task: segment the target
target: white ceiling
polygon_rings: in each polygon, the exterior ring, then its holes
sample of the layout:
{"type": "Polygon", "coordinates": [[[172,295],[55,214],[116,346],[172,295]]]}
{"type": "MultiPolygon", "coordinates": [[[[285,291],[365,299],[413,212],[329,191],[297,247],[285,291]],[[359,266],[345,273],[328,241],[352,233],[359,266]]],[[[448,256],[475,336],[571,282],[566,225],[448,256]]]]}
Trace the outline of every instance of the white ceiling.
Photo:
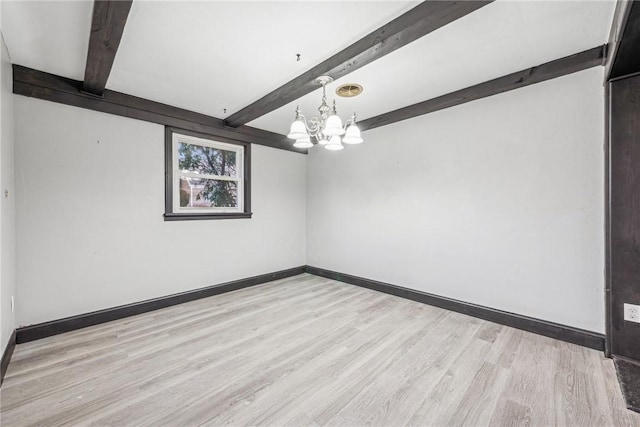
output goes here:
{"type": "Polygon", "coordinates": [[[93,2],[85,1],[12,1],[0,0],[2,11],[2,32],[9,50],[13,63],[83,81],[92,16],[93,2]]]}
{"type": "MultiPolygon", "coordinates": [[[[225,117],[256,100],[414,6],[417,2],[398,1],[318,2],[297,1],[227,2],[147,1],[135,0],[132,7],[107,88],[218,117],[225,117]],[[296,53],[301,53],[301,61],[296,61],[296,53]]],[[[364,85],[364,94],[352,99],[337,98],[338,110],[344,118],[354,111],[363,119],[606,43],[616,1],[515,1],[499,0],[342,78],[330,87],[330,100],[338,83],[355,82],[364,85]]],[[[83,80],[93,1],[22,1],[2,0],[2,31],[14,63],[79,80],[83,80]]],[[[254,121],[249,125],[285,134],[297,103],[308,116],[315,114],[321,95],[317,91],[254,121]]]]}
{"type": "Polygon", "coordinates": [[[218,117],[225,117],[273,90],[412,7],[415,2],[370,2],[364,7],[358,2],[233,2],[143,2],[134,1],[107,88],[189,109],[218,117]],[[301,53],[301,61],[296,60],[296,53],[301,53]]]}

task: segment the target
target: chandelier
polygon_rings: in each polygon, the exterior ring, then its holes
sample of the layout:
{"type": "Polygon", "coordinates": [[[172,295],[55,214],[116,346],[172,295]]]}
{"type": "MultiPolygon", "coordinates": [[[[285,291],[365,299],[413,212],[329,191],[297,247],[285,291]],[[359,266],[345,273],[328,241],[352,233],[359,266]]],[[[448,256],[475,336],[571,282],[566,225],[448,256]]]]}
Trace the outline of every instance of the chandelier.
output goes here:
{"type": "Polygon", "coordinates": [[[307,120],[305,116],[301,114],[299,106],[296,109],[295,119],[291,125],[290,131],[287,137],[295,140],[294,147],[299,148],[310,148],[314,146],[313,138],[317,144],[323,146],[327,149],[336,151],[344,148],[343,144],[358,144],[364,142],[361,137],[359,128],[356,124],[356,117],[355,113],[351,116],[343,126],[341,119],[337,114],[336,106],[334,99],[332,109],[327,104],[326,89],[326,85],[332,82],[333,78],[326,76],[320,76],[315,81],[322,86],[323,95],[321,104],[318,109],[320,116],[307,120]]]}

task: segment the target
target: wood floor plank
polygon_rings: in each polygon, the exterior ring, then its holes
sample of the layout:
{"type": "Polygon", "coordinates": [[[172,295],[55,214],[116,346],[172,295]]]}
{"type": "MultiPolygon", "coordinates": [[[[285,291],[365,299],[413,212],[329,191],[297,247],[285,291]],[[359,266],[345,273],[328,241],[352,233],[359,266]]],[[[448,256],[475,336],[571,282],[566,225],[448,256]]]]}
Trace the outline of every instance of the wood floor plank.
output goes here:
{"type": "Polygon", "coordinates": [[[431,314],[433,321],[425,322],[426,319],[422,319],[424,335],[416,346],[392,362],[388,367],[384,375],[378,375],[374,383],[364,389],[350,402],[346,405],[330,420],[329,424],[348,425],[356,424],[361,425],[381,422],[386,425],[405,424],[421,404],[425,395],[435,386],[437,380],[448,368],[455,355],[461,350],[459,343],[468,339],[475,333],[475,329],[471,328],[455,314],[440,309],[432,308],[440,312],[436,314],[431,314]]]}
{"type": "MultiPolygon", "coordinates": [[[[266,363],[267,370],[251,371],[245,374],[245,381],[240,381],[240,385],[233,385],[224,391],[225,398],[222,403],[222,407],[211,408],[207,399],[211,398],[215,392],[207,394],[197,401],[191,403],[186,411],[189,415],[174,413],[163,421],[171,426],[174,422],[181,422],[186,417],[188,421],[194,408],[198,411],[209,413],[209,417],[205,416],[200,416],[196,419],[208,422],[213,418],[219,416],[221,411],[227,411],[232,409],[241,401],[249,402],[255,398],[255,394],[272,385],[274,378],[280,378],[293,374],[303,365],[312,361],[315,357],[320,356],[332,346],[343,346],[347,343],[343,339],[327,336],[325,332],[311,330],[305,337],[317,347],[309,352],[309,344],[304,345],[305,350],[291,355],[291,358],[282,363],[282,358],[278,358],[277,362],[266,363]],[[251,387],[247,389],[247,381],[251,387]]],[[[348,325],[349,337],[353,337],[352,332],[359,332],[350,325],[356,317],[356,313],[352,313],[355,317],[345,316],[338,318],[331,316],[326,318],[324,325],[320,325],[320,330],[324,329],[330,332],[337,327],[342,328],[348,325]]]]}
{"type": "Polygon", "coordinates": [[[590,357],[583,347],[567,343],[557,343],[561,350],[557,352],[557,372],[555,376],[556,420],[559,426],[583,425],[587,426],[591,425],[595,426],[606,425],[610,409],[607,396],[597,391],[603,389],[604,385],[597,374],[599,360],[590,357]]]}
{"type": "Polygon", "coordinates": [[[126,335],[132,331],[137,334],[143,333],[145,328],[160,329],[166,324],[175,323],[185,318],[193,318],[202,313],[208,313],[218,308],[228,309],[225,303],[242,298],[243,304],[249,304],[258,299],[264,299],[268,297],[286,297],[287,293],[291,292],[291,286],[324,286],[327,281],[317,277],[308,275],[303,278],[298,277],[297,281],[293,278],[287,278],[261,285],[256,286],[253,293],[246,294],[252,288],[246,288],[220,295],[214,300],[209,298],[195,301],[188,304],[181,304],[160,310],[147,313],[70,332],[65,334],[65,340],[61,340],[54,336],[31,342],[23,346],[24,350],[12,357],[12,372],[18,372],[23,361],[29,367],[33,366],[34,358],[45,359],[50,355],[65,356],[68,349],[78,350],[95,342],[105,343],[107,339],[126,335]],[[259,288],[261,292],[255,292],[259,288]]]}
{"type": "MultiPolygon", "coordinates": [[[[410,425],[420,424],[420,420],[427,419],[434,420],[433,425],[446,425],[450,419],[461,408],[465,392],[470,386],[477,373],[486,363],[485,359],[486,353],[491,344],[487,341],[476,339],[471,339],[464,344],[462,352],[454,359],[433,389],[426,395],[421,405],[409,421],[410,425]]],[[[471,402],[464,402],[469,407],[471,402]]],[[[476,396],[476,400],[482,396],[476,396]]]]}
{"type": "MultiPolygon", "coordinates": [[[[42,375],[44,366],[54,365],[60,361],[73,363],[73,356],[81,358],[88,354],[111,348],[115,345],[121,346],[126,345],[130,342],[134,343],[158,334],[165,334],[177,329],[185,327],[189,329],[195,325],[215,319],[219,321],[222,317],[227,317],[234,321],[245,318],[239,315],[241,310],[253,315],[259,313],[259,308],[271,310],[279,306],[287,306],[293,301],[289,300],[292,290],[283,287],[278,294],[270,293],[267,301],[256,301],[252,299],[242,299],[240,303],[225,306],[221,308],[214,305],[196,308],[189,315],[171,316],[165,321],[157,321],[151,326],[132,327],[111,332],[107,335],[102,331],[96,333],[96,335],[77,343],[77,336],[72,336],[70,344],[53,346],[54,350],[48,349],[34,356],[19,358],[12,368],[6,379],[8,388],[21,380],[28,370],[38,370],[38,375],[42,375]]],[[[328,292],[335,288],[328,287],[325,281],[321,281],[306,288],[308,292],[313,293],[317,291],[328,292]]],[[[31,342],[21,347],[27,347],[26,351],[32,354],[31,342]]],[[[320,294],[312,294],[303,297],[306,301],[320,294]]]]}
{"type": "Polygon", "coordinates": [[[381,293],[305,274],[235,291],[16,346],[0,395],[0,423],[4,426],[46,425],[55,426],[327,425],[441,425],[640,426],[640,415],[625,409],[613,366],[600,352],[381,293]]]}
{"type": "MultiPolygon", "coordinates": [[[[230,413],[221,415],[212,420],[213,424],[252,425],[267,424],[269,417],[276,416],[282,423],[282,414],[297,409],[305,408],[305,402],[310,405],[321,395],[326,393],[320,390],[330,388],[340,381],[339,377],[349,378],[352,382],[362,369],[354,369],[354,363],[373,356],[377,357],[387,344],[385,338],[394,332],[398,317],[405,318],[406,314],[398,311],[404,311],[403,307],[397,306],[394,311],[388,310],[375,318],[374,322],[343,346],[339,346],[338,357],[321,359],[307,366],[294,376],[290,376],[269,388],[259,395],[250,403],[251,407],[244,407],[230,413]],[[377,339],[371,339],[371,335],[366,332],[375,333],[377,339]],[[393,314],[392,319],[388,314],[393,314]]],[[[425,324],[434,327],[445,318],[446,312],[442,311],[439,315],[439,319],[434,317],[433,321],[425,324]]]]}
{"type": "MultiPolygon", "coordinates": [[[[273,314],[280,320],[275,323],[266,322],[259,316],[244,330],[231,329],[223,335],[213,335],[210,339],[194,341],[187,345],[185,341],[181,342],[182,351],[189,354],[185,363],[192,364],[190,369],[182,369],[165,373],[162,378],[152,378],[146,382],[138,383],[138,387],[146,389],[141,394],[133,387],[113,391],[119,402],[109,402],[108,409],[103,401],[96,403],[106,407],[102,412],[95,411],[95,407],[86,409],[87,415],[118,410],[120,404],[128,405],[148,394],[150,390],[154,392],[160,389],[171,387],[171,394],[178,387],[185,386],[184,393],[177,393],[178,397],[185,399],[184,402],[178,398],[162,406],[168,410],[174,403],[187,404],[193,401],[194,391],[196,396],[206,393],[206,389],[199,390],[193,380],[202,381],[210,371],[222,373],[222,378],[213,378],[202,386],[210,389],[213,383],[223,383],[224,375],[235,374],[239,371],[256,369],[265,361],[260,358],[272,341],[278,344],[277,351],[286,351],[290,345],[297,344],[294,340],[282,345],[282,338],[287,335],[301,337],[313,336],[313,332],[319,333],[323,330],[320,324],[324,317],[331,317],[332,311],[324,311],[315,314],[312,309],[301,312],[297,317],[281,316],[279,312],[262,314],[269,316],[273,314]],[[240,351],[245,346],[255,352],[240,351]],[[151,390],[148,383],[154,385],[151,390]]],[[[346,291],[348,295],[342,297],[345,301],[353,295],[352,290],[343,285],[337,290],[346,291]]],[[[317,302],[322,304],[323,300],[318,297],[317,302]]],[[[333,294],[333,298],[337,298],[340,294],[333,294]]],[[[153,416],[159,416],[156,411],[153,416]]]]}
{"type": "Polygon", "coordinates": [[[520,341],[508,381],[504,389],[500,400],[491,420],[491,425],[500,425],[507,421],[503,418],[504,412],[508,414],[517,409],[519,414],[518,419],[527,420],[530,425],[541,426],[557,425],[554,408],[554,397],[557,353],[558,349],[552,339],[532,334],[525,334],[520,341]],[[513,402],[519,404],[514,406],[513,402]]]}
{"type": "MultiPolygon", "coordinates": [[[[180,332],[184,344],[184,338],[192,335],[183,335],[187,330],[196,335],[194,339],[211,331],[200,332],[194,327],[206,322],[213,322],[217,329],[234,327],[236,323],[245,319],[251,320],[262,311],[281,307],[283,312],[288,311],[288,304],[292,302],[299,303],[319,298],[320,294],[311,296],[300,295],[293,298],[262,306],[238,304],[223,311],[212,311],[195,320],[192,320],[186,324],[178,322],[161,327],[149,334],[142,336],[131,337],[119,340],[116,347],[110,346],[98,346],[94,348],[90,358],[82,356],[78,358],[69,357],[61,363],[53,363],[53,378],[57,378],[56,373],[62,368],[66,369],[82,366],[84,361],[99,363],[102,369],[112,368],[101,359],[102,355],[111,356],[120,349],[126,349],[127,358],[133,357],[140,348],[145,353],[157,347],[175,347],[175,343],[165,339],[172,333],[180,332]]],[[[52,370],[52,366],[45,363],[43,363],[25,372],[16,373],[12,370],[7,373],[6,386],[7,390],[20,384],[21,389],[28,390],[28,386],[23,385],[24,381],[34,383],[40,388],[45,388],[43,382],[47,380],[47,376],[52,370]]],[[[322,292],[331,292],[332,288],[325,288],[322,292]]],[[[73,382],[73,377],[69,376],[65,379],[73,382]]],[[[3,402],[10,407],[10,400],[3,402]]]]}
{"type": "MultiPolygon", "coordinates": [[[[209,325],[202,329],[194,329],[190,332],[182,331],[177,342],[164,334],[158,335],[154,344],[145,341],[145,345],[131,344],[125,348],[126,358],[111,366],[105,366],[104,362],[97,366],[88,366],[86,370],[71,373],[62,378],[54,375],[52,380],[60,380],[59,384],[47,387],[42,391],[38,392],[40,381],[32,382],[33,389],[20,384],[20,389],[25,392],[18,404],[26,414],[48,396],[57,403],[53,407],[48,408],[50,412],[69,412],[73,406],[81,406],[94,411],[94,406],[90,406],[87,400],[80,402],[72,400],[61,401],[58,396],[68,395],[72,391],[79,396],[96,395],[102,405],[109,403],[104,394],[122,399],[126,397],[125,388],[128,392],[133,393],[136,381],[143,383],[156,380],[158,376],[155,369],[150,369],[154,363],[166,363],[164,370],[159,370],[160,374],[167,375],[178,372],[191,373],[184,365],[198,362],[196,355],[204,355],[241,346],[242,342],[236,340],[244,336],[234,329],[244,324],[238,323],[244,318],[251,330],[261,332],[260,338],[271,338],[276,330],[281,327],[297,328],[305,325],[302,316],[293,319],[281,315],[289,311],[288,304],[279,303],[271,306],[272,313],[280,320],[272,323],[255,324],[261,311],[242,316],[236,315],[225,322],[209,325]],[[122,382],[117,380],[123,376],[121,369],[127,369],[127,378],[134,386],[121,387],[122,382]],[[184,358],[185,349],[189,349],[189,356],[184,358]],[[55,390],[53,394],[46,390],[55,390]]],[[[304,307],[301,301],[306,300],[309,305],[322,300],[322,295],[317,295],[312,298],[304,292],[287,300],[304,307]]],[[[344,286],[329,287],[330,293],[324,295],[328,300],[339,297],[338,290],[351,295],[351,290],[344,286]]],[[[9,403],[3,400],[3,406],[10,408],[16,405],[9,399],[9,403]]]]}

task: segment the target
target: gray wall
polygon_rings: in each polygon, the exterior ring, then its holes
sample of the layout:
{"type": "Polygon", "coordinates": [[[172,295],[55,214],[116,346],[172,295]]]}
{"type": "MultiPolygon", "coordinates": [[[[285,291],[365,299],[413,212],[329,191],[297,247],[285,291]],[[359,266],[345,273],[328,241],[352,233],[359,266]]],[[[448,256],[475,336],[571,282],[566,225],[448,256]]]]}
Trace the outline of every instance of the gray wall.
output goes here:
{"type": "Polygon", "coordinates": [[[365,143],[336,153],[313,148],[309,157],[307,199],[307,264],[381,281],[598,332],[604,331],[603,104],[602,68],[600,67],[365,132],[365,143]]]}
{"type": "Polygon", "coordinates": [[[0,347],[0,351],[4,351],[10,336],[15,326],[14,314],[11,310],[11,297],[15,295],[16,277],[15,199],[14,176],[14,137],[13,133],[14,123],[14,113],[12,87],[12,75],[11,62],[7,48],[0,31],[1,56],[0,75],[0,113],[1,119],[0,164],[0,347]]]}
{"type": "Polygon", "coordinates": [[[17,321],[19,326],[46,321],[306,264],[305,222],[306,156],[256,145],[252,146],[252,219],[167,222],[163,221],[164,203],[164,128],[159,125],[19,96],[15,96],[16,169],[17,173],[18,292],[17,321]]]}

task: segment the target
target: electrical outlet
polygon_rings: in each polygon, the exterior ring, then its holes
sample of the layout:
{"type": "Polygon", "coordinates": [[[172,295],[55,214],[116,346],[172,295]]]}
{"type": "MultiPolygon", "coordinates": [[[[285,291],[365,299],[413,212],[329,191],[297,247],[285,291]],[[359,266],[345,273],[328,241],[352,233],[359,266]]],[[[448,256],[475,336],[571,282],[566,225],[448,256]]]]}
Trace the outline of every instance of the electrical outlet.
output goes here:
{"type": "Polygon", "coordinates": [[[636,305],[624,303],[624,320],[627,321],[633,322],[640,323],[640,305],[636,305]]]}
{"type": "Polygon", "coordinates": [[[12,314],[14,312],[15,304],[14,300],[14,296],[11,296],[11,310],[12,314]]]}

